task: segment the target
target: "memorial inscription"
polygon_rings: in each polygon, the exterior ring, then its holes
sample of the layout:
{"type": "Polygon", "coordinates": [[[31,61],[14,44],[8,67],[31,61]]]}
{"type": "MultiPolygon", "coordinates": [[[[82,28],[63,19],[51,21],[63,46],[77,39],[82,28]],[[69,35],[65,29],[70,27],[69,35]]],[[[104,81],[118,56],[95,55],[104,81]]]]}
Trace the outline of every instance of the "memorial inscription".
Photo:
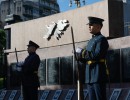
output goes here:
{"type": "Polygon", "coordinates": [[[110,50],[108,51],[107,60],[107,65],[109,69],[110,74],[110,78],[111,82],[120,82],[120,71],[121,67],[120,69],[120,62],[119,64],[120,60],[120,50],[118,49],[114,49],[116,50],[110,50]]]}
{"type": "Polygon", "coordinates": [[[18,100],[23,100],[23,98],[21,94],[20,95],[18,100]]]}
{"type": "Polygon", "coordinates": [[[42,95],[40,99],[41,100],[47,100],[47,97],[50,91],[51,90],[45,90],[42,95]]]}
{"type": "Polygon", "coordinates": [[[6,90],[3,90],[0,95],[0,100],[3,100],[7,92],[6,90]]]}
{"type": "Polygon", "coordinates": [[[123,76],[123,81],[128,82],[130,81],[130,70],[129,72],[130,68],[130,46],[129,48],[125,48],[121,49],[122,53],[122,62],[123,76]]]}
{"type": "Polygon", "coordinates": [[[40,82],[40,85],[45,85],[46,83],[46,59],[43,59],[43,61],[42,59],[38,70],[38,74],[40,82]]]}
{"type": "Polygon", "coordinates": [[[69,90],[65,98],[65,100],[71,100],[74,94],[75,90],[71,89],[73,90],[69,90]]]}
{"type": "Polygon", "coordinates": [[[12,91],[8,99],[9,100],[14,100],[16,93],[17,95],[17,90],[12,90],[12,91]]]}
{"type": "Polygon", "coordinates": [[[59,83],[59,58],[50,58],[52,59],[48,59],[47,62],[47,84],[52,85],[60,84],[59,83]]]}
{"type": "Polygon", "coordinates": [[[130,100],[130,89],[127,95],[125,100],[130,100]]]}
{"type": "Polygon", "coordinates": [[[84,100],[85,100],[88,94],[88,90],[86,89],[82,90],[84,91],[84,100]]]}
{"type": "Polygon", "coordinates": [[[56,91],[52,99],[53,100],[58,100],[60,95],[61,95],[62,90],[56,90],[56,91]]]}
{"type": "Polygon", "coordinates": [[[119,97],[122,89],[114,89],[110,98],[110,100],[118,100],[119,97]]]}
{"type": "Polygon", "coordinates": [[[73,68],[73,57],[72,56],[68,56],[66,57],[61,57],[60,60],[60,78],[61,84],[65,85],[66,84],[72,84],[74,80],[73,76],[74,78],[74,74],[72,73],[74,73],[73,68]]]}

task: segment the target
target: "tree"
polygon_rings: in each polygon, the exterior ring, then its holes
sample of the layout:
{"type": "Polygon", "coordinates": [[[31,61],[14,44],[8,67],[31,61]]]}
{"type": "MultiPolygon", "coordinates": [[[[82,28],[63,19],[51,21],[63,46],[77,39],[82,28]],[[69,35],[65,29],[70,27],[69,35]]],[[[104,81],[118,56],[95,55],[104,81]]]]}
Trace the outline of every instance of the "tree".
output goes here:
{"type": "Polygon", "coordinates": [[[6,44],[6,35],[4,30],[0,29],[0,51],[4,50],[2,49],[5,48],[6,44]]]}
{"type": "Polygon", "coordinates": [[[4,56],[3,57],[4,54],[3,49],[5,48],[6,44],[6,35],[4,30],[0,29],[0,88],[3,88],[4,84],[3,82],[4,78],[4,66],[3,62],[4,56]]]}
{"type": "Polygon", "coordinates": [[[1,72],[3,72],[2,68],[3,64],[3,58],[4,52],[3,51],[6,45],[6,38],[5,31],[1,29],[0,30],[0,75],[1,77],[1,72]]]}

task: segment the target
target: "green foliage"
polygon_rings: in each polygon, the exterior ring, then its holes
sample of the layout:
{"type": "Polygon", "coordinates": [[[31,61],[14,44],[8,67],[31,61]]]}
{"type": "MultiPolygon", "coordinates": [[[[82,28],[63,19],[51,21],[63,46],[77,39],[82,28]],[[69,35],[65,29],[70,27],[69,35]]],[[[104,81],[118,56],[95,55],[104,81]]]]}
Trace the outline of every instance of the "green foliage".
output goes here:
{"type": "Polygon", "coordinates": [[[6,35],[4,30],[0,29],[0,49],[5,48],[6,44],[6,35]]]}
{"type": "Polygon", "coordinates": [[[0,29],[0,89],[3,88],[3,78],[1,78],[3,75],[3,48],[5,48],[6,44],[6,35],[4,30],[0,29]]]}

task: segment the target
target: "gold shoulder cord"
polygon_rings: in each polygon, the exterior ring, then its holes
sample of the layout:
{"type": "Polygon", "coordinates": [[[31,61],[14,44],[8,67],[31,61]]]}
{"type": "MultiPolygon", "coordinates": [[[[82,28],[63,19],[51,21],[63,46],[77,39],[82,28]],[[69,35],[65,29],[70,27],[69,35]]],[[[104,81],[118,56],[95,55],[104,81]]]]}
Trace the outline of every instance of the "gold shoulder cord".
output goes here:
{"type": "Polygon", "coordinates": [[[85,58],[85,54],[86,50],[85,48],[82,52],[82,58],[85,58]]]}

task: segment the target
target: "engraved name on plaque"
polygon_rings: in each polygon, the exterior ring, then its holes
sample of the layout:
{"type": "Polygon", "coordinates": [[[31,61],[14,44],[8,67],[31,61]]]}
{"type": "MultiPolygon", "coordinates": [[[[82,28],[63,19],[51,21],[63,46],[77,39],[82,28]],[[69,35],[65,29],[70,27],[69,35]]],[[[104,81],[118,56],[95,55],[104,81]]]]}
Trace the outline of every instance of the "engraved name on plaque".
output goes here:
{"type": "Polygon", "coordinates": [[[45,85],[46,83],[46,59],[42,59],[44,60],[41,60],[40,67],[39,65],[38,73],[40,84],[41,85],[45,85]]]}
{"type": "Polygon", "coordinates": [[[3,100],[7,92],[6,90],[3,90],[0,95],[0,100],[3,100]]]}
{"type": "Polygon", "coordinates": [[[60,82],[62,85],[71,84],[73,83],[73,57],[71,56],[68,56],[64,57],[60,57],[60,82]]]}
{"type": "Polygon", "coordinates": [[[59,58],[49,58],[51,59],[47,59],[47,84],[50,85],[54,85],[59,84],[59,58]]]}
{"type": "Polygon", "coordinates": [[[114,49],[116,50],[110,50],[108,51],[107,60],[107,65],[110,71],[110,78],[111,82],[120,82],[120,67],[119,69],[120,63],[119,64],[120,60],[120,50],[118,49],[114,49]]]}
{"type": "Polygon", "coordinates": [[[71,89],[73,90],[69,90],[65,98],[65,100],[71,100],[75,91],[76,90],[71,89]]]}
{"type": "Polygon", "coordinates": [[[121,50],[122,52],[121,56],[122,54],[121,58],[122,56],[122,62],[121,60],[122,66],[123,76],[122,74],[124,82],[130,81],[130,70],[129,72],[130,68],[130,65],[129,67],[130,63],[130,47],[126,48],[122,48],[121,50]]]}
{"type": "Polygon", "coordinates": [[[127,95],[125,100],[130,100],[130,89],[127,95]]]}
{"type": "Polygon", "coordinates": [[[17,92],[17,90],[12,90],[12,91],[8,99],[9,100],[14,100],[15,96],[17,92]]]}
{"type": "Polygon", "coordinates": [[[48,95],[50,91],[51,90],[45,90],[42,95],[40,99],[41,100],[46,100],[48,95]]]}
{"type": "Polygon", "coordinates": [[[61,95],[62,90],[56,90],[56,91],[54,95],[52,100],[58,100],[60,95],[61,95]]]}
{"type": "Polygon", "coordinates": [[[84,100],[85,100],[88,94],[88,90],[86,89],[82,90],[84,91],[84,100]]]}
{"type": "Polygon", "coordinates": [[[21,92],[18,100],[23,100],[23,99],[21,92]]]}
{"type": "Polygon", "coordinates": [[[110,100],[118,100],[119,97],[122,89],[114,89],[110,98],[110,100]]]}

